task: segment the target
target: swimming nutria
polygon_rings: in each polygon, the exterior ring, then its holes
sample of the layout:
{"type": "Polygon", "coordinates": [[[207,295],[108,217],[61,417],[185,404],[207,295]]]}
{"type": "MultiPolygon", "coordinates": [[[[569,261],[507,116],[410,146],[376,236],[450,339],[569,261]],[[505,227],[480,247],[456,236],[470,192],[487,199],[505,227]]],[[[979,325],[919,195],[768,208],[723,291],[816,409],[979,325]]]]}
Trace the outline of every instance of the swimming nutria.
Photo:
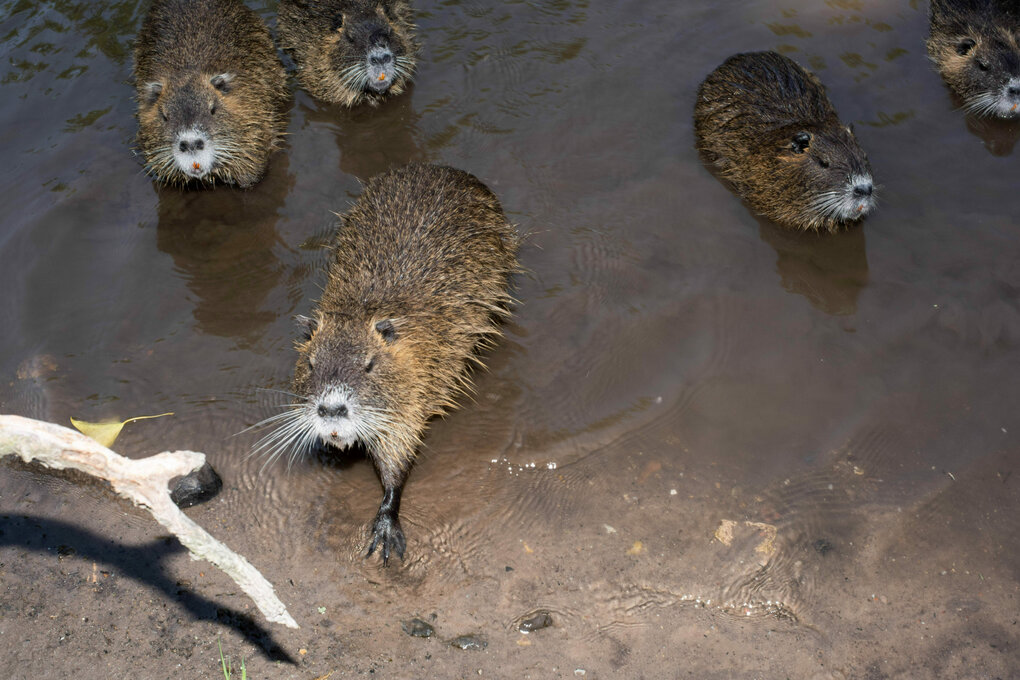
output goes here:
{"type": "Polygon", "coordinates": [[[138,144],[145,158],[147,171],[163,183],[182,184],[194,179],[210,182],[217,180],[249,187],[262,179],[270,153],[278,147],[285,124],[283,109],[288,97],[285,74],[267,28],[261,19],[238,0],[154,0],[135,42],[135,74],[139,123],[138,144]]]}
{"type": "Polygon", "coordinates": [[[1020,117],[1020,5],[1014,0],[932,0],[930,14],[930,33],[927,43],[928,52],[946,83],[964,99],[964,109],[972,114],[1014,118],[1020,117]]]}
{"type": "Polygon", "coordinates": [[[281,46],[292,52],[298,67],[298,79],[307,91],[319,100],[350,106],[365,102],[376,105],[389,95],[397,95],[404,91],[413,74],[419,46],[415,38],[411,6],[407,0],[324,0],[318,3],[307,0],[280,0],[278,12],[278,32],[281,46]]]}
{"type": "Polygon", "coordinates": [[[871,168],[851,129],[841,123],[819,80],[788,58],[774,52],[735,54],[712,72],[699,87],[695,112],[695,128],[700,150],[756,212],[781,223],[804,229],[836,231],[843,224],[862,218],[876,206],[871,168]]]}
{"type": "Polygon", "coordinates": [[[468,386],[467,364],[478,361],[475,349],[489,345],[500,332],[495,320],[509,315],[508,279],[517,266],[518,236],[504,216],[498,199],[474,176],[452,168],[413,163],[369,180],[359,200],[341,219],[326,285],[312,317],[297,317],[303,327],[292,389],[299,403],[289,411],[262,422],[281,424],[255,450],[272,450],[275,457],[289,444],[306,451],[318,442],[344,449],[359,441],[371,456],[383,484],[384,497],[372,526],[368,556],[379,546],[384,564],[392,551],[403,558],[405,542],[398,517],[401,494],[428,418],[443,413],[468,386]]]}

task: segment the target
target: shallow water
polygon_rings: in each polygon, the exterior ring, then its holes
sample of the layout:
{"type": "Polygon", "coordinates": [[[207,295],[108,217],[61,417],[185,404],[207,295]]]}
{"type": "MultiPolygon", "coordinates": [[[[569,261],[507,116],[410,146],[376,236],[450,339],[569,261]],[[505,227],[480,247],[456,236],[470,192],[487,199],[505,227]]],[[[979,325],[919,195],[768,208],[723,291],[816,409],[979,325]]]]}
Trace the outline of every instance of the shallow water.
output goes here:
{"type": "MultiPolygon", "coordinates": [[[[187,513],[262,569],[303,628],[293,633],[264,625],[231,583],[208,564],[191,563],[142,513],[111,499],[106,490],[18,466],[0,470],[0,653],[23,678],[41,663],[64,675],[213,677],[220,671],[216,640],[255,677],[340,677],[371,672],[389,677],[603,677],[1012,677],[1020,674],[1016,643],[1020,581],[1018,459],[1020,241],[1016,213],[1018,125],[967,120],[925,57],[926,3],[861,0],[717,3],[418,2],[425,49],[414,89],[378,109],[341,111],[296,92],[285,151],[274,156],[268,177],[252,191],[158,189],[130,151],[134,130],[129,42],[141,18],[136,3],[8,2],[0,4],[0,143],[6,154],[0,184],[7,199],[0,238],[0,411],[59,422],[175,411],[174,417],[129,424],[115,448],[136,458],[169,448],[203,450],[226,482],[220,497],[187,513]],[[239,431],[273,412],[293,368],[294,314],[307,313],[318,293],[334,211],[346,210],[368,176],[411,159],[445,163],[473,172],[494,190],[527,239],[514,295],[522,301],[463,407],[432,426],[401,507],[409,551],[402,566],[363,560],[364,531],[381,497],[371,465],[355,456],[322,456],[287,467],[247,456],[257,436],[239,431]],[[697,83],[732,52],[776,48],[814,70],[869,154],[879,188],[880,209],[861,226],[836,236],[794,235],[756,217],[702,165],[693,147],[691,114],[697,83]],[[413,615],[431,619],[437,639],[409,638],[399,626],[413,615]],[[487,637],[485,652],[461,651],[441,642],[468,632],[487,637]],[[515,625],[540,610],[551,612],[553,627],[524,636],[515,625]]],[[[256,5],[271,22],[273,2],[256,5]]]]}

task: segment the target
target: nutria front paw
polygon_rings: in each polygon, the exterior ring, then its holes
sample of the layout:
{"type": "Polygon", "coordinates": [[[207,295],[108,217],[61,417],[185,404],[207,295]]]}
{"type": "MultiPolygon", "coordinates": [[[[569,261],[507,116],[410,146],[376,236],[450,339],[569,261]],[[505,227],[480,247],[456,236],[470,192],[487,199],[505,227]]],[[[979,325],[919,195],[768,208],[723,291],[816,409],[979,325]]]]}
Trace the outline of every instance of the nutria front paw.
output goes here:
{"type": "Polygon", "coordinates": [[[388,560],[392,551],[403,560],[406,543],[398,518],[392,515],[380,513],[375,519],[372,528],[372,539],[365,557],[371,556],[377,547],[379,546],[384,566],[388,565],[388,560]]]}

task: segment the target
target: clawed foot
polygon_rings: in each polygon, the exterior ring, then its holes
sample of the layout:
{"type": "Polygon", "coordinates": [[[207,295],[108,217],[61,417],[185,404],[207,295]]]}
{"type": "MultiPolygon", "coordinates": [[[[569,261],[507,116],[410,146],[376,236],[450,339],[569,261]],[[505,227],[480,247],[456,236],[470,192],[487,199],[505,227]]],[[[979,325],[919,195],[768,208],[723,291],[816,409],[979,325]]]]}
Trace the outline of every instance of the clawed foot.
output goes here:
{"type": "Polygon", "coordinates": [[[406,543],[398,518],[392,515],[381,513],[375,518],[371,532],[372,539],[365,557],[371,556],[379,546],[384,567],[387,563],[392,551],[403,560],[406,543]]]}

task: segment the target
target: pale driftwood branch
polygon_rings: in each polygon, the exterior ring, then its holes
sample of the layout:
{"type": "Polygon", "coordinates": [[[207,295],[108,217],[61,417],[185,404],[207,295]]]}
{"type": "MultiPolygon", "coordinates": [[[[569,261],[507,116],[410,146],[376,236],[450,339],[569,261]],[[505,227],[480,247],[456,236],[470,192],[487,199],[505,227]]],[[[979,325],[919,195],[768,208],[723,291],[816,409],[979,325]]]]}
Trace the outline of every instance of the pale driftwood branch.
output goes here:
{"type": "Polygon", "coordinates": [[[0,457],[11,454],[19,455],[25,462],[34,461],[55,469],[74,469],[110,482],[115,492],[149,511],[158,522],[177,537],[196,559],[205,559],[221,569],[251,598],[267,620],[294,628],[299,627],[276,595],[273,586],[242,556],[236,554],[181,512],[169,497],[168,484],[172,478],[188,474],[205,464],[205,454],[189,451],[164,452],[144,459],[134,460],[119,455],[79,432],[53,424],[13,415],[1,415],[0,420],[0,457]]]}

